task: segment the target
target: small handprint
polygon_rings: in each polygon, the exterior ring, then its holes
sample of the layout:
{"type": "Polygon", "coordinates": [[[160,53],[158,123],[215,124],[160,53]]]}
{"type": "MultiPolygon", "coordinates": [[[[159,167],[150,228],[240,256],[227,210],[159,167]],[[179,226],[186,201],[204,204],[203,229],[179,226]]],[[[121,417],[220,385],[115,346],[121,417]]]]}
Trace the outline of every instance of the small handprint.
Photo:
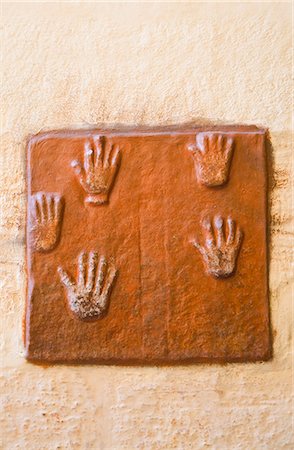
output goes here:
{"type": "Polygon", "coordinates": [[[196,135],[196,145],[189,145],[188,148],[192,153],[195,165],[196,173],[199,182],[207,186],[211,187],[223,185],[227,182],[230,169],[230,167],[234,146],[234,142],[232,138],[220,134],[212,133],[200,133],[196,135]]]}
{"type": "Polygon", "coordinates": [[[32,207],[32,213],[29,230],[33,245],[36,250],[40,252],[47,252],[55,248],[59,240],[62,221],[63,207],[64,203],[62,197],[56,193],[51,193],[39,192],[31,197],[32,207]]]}
{"type": "Polygon", "coordinates": [[[89,254],[82,252],[79,257],[78,262],[78,267],[77,282],[74,282],[61,266],[57,269],[61,280],[66,290],[68,303],[70,309],[75,316],[81,320],[93,320],[98,319],[104,316],[108,308],[112,286],[117,273],[117,271],[113,265],[108,265],[104,256],[101,256],[98,263],[98,254],[95,252],[89,252],[89,254]]]}
{"type": "Polygon", "coordinates": [[[104,137],[97,136],[93,138],[93,146],[90,141],[86,141],[84,148],[84,165],[74,159],[71,164],[74,169],[80,183],[88,195],[85,200],[88,203],[96,205],[100,205],[108,202],[108,198],[118,170],[120,161],[120,150],[118,145],[106,142],[104,137]]]}
{"type": "Polygon", "coordinates": [[[210,219],[206,218],[203,222],[203,227],[205,231],[206,237],[204,245],[200,245],[197,239],[191,242],[199,251],[201,254],[206,267],[207,273],[217,278],[224,278],[228,277],[234,273],[236,267],[237,259],[243,237],[242,231],[236,226],[234,221],[229,217],[227,220],[227,231],[225,225],[224,220],[219,216],[214,217],[214,230],[210,219]]]}

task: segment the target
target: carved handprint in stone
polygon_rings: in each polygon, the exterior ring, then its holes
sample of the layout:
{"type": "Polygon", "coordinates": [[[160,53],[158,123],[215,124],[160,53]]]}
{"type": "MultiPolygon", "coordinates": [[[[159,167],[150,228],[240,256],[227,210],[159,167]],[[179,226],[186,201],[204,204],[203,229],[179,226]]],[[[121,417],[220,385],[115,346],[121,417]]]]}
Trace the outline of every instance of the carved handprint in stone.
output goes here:
{"type": "Polygon", "coordinates": [[[197,178],[199,182],[209,187],[220,186],[226,183],[228,179],[233,152],[234,147],[234,143],[233,139],[222,134],[210,133],[198,133],[196,136],[196,145],[189,145],[188,148],[191,152],[194,160],[197,178]]]}
{"type": "Polygon", "coordinates": [[[120,162],[120,153],[119,146],[111,143],[106,142],[105,138],[99,136],[93,138],[93,145],[89,140],[85,142],[84,151],[84,165],[74,159],[71,164],[74,169],[80,183],[88,195],[85,200],[88,203],[96,205],[100,205],[108,202],[108,198],[118,170],[120,162]]]}
{"type": "Polygon", "coordinates": [[[224,220],[219,216],[214,217],[214,228],[209,218],[203,221],[203,226],[205,233],[205,244],[201,246],[196,238],[192,243],[199,251],[201,253],[206,269],[207,273],[217,278],[226,278],[233,274],[236,268],[237,260],[243,237],[243,233],[240,229],[230,217],[227,220],[227,226],[225,226],[224,220]]]}
{"type": "Polygon", "coordinates": [[[36,194],[31,196],[32,208],[32,214],[29,227],[30,235],[35,250],[42,252],[47,252],[55,248],[59,240],[61,229],[64,203],[62,197],[56,193],[51,193],[39,192],[36,194]]]}
{"type": "Polygon", "coordinates": [[[94,320],[103,317],[107,311],[109,304],[112,286],[116,276],[117,271],[113,265],[107,263],[104,256],[101,256],[98,263],[98,254],[95,252],[89,252],[89,254],[82,252],[79,257],[78,262],[78,267],[77,282],[73,281],[69,275],[60,266],[58,269],[61,281],[66,289],[67,299],[69,307],[73,314],[80,320],[94,320]]]}

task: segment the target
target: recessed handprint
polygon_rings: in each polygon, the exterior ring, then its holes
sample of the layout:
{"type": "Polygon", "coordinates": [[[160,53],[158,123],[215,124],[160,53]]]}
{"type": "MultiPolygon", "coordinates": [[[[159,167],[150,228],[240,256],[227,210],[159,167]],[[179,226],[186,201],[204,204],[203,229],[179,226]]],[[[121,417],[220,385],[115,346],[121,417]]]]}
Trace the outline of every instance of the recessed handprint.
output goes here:
{"type": "Polygon", "coordinates": [[[236,268],[237,260],[243,237],[243,233],[240,229],[230,217],[227,220],[227,226],[225,226],[225,221],[219,216],[214,217],[214,228],[209,218],[203,221],[203,226],[205,233],[205,240],[203,245],[200,244],[196,238],[192,243],[198,249],[202,256],[206,269],[207,273],[217,278],[226,278],[233,274],[236,268]]]}
{"type": "Polygon", "coordinates": [[[55,248],[59,240],[60,236],[62,222],[63,208],[64,203],[62,197],[56,193],[51,193],[39,192],[32,196],[30,201],[32,202],[32,212],[29,229],[32,242],[35,249],[40,252],[47,252],[55,248]]]}
{"type": "Polygon", "coordinates": [[[117,271],[112,264],[108,265],[104,256],[100,256],[99,262],[97,252],[82,252],[79,257],[78,262],[78,268],[77,281],[73,281],[71,277],[64,271],[62,267],[57,268],[61,280],[66,290],[68,305],[73,314],[80,320],[94,320],[103,317],[107,311],[109,305],[112,286],[116,276],[117,271]]]}
{"type": "Polygon", "coordinates": [[[109,195],[113,185],[120,163],[120,150],[118,145],[107,142],[104,137],[93,137],[93,141],[87,140],[84,146],[84,165],[74,159],[71,164],[74,169],[80,183],[88,195],[85,200],[88,203],[96,205],[100,205],[108,202],[109,195]]]}
{"type": "Polygon", "coordinates": [[[211,133],[198,133],[196,136],[196,145],[189,145],[188,148],[191,152],[194,160],[197,178],[199,182],[209,187],[220,186],[226,183],[228,179],[233,152],[234,146],[234,142],[232,138],[221,134],[211,133]]]}

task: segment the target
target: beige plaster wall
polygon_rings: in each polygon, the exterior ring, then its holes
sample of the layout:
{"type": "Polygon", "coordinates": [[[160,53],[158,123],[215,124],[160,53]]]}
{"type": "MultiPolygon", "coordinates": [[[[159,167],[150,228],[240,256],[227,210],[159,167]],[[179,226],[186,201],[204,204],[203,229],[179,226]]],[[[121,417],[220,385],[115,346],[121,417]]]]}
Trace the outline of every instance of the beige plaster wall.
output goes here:
{"type": "Polygon", "coordinates": [[[290,79],[291,3],[210,3],[106,4],[73,2],[69,3],[3,3],[2,8],[3,31],[2,38],[2,101],[1,145],[0,294],[2,340],[1,345],[3,411],[1,417],[2,448],[27,450],[80,449],[168,449],[276,450],[294,448],[291,433],[291,237],[292,233],[290,175],[291,165],[290,79]],[[91,126],[96,123],[165,124],[206,120],[234,123],[253,123],[269,127],[273,144],[274,186],[272,193],[272,240],[270,278],[272,319],[274,336],[274,360],[266,363],[161,368],[119,367],[41,367],[28,364],[23,357],[21,325],[25,296],[24,243],[25,209],[25,140],[27,135],[48,128],[91,126]]]}

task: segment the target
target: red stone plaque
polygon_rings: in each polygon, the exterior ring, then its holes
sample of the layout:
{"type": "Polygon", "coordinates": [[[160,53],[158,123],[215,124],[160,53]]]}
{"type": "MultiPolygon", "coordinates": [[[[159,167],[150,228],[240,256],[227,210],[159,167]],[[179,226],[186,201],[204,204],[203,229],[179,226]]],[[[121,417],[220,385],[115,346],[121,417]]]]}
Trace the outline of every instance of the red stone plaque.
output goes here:
{"type": "Polygon", "coordinates": [[[28,276],[25,324],[25,342],[27,359],[38,362],[90,362],[102,364],[216,362],[267,360],[271,355],[268,297],[266,219],[267,212],[266,189],[265,131],[254,127],[189,128],[188,129],[115,131],[111,130],[63,131],[40,134],[29,139],[27,160],[27,272],[28,276]]]}

